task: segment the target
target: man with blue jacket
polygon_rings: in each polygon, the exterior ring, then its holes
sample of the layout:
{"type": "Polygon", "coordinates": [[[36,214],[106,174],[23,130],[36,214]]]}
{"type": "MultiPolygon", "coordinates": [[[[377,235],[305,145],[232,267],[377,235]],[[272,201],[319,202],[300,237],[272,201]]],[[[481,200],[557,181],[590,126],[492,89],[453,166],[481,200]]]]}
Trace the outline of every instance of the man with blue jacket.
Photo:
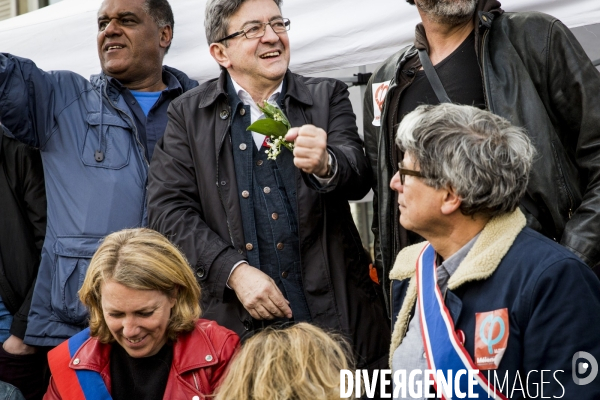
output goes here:
{"type": "Polygon", "coordinates": [[[54,346],[86,327],[87,314],[77,295],[91,257],[99,245],[100,239],[110,233],[125,228],[146,225],[146,183],[149,164],[155,145],[164,132],[167,121],[166,109],[172,100],[198,84],[181,72],[161,65],[173,37],[173,16],[168,0],[105,0],[99,9],[97,43],[102,72],[88,80],[72,72],[43,72],[32,61],[6,54],[0,54],[0,118],[18,139],[41,150],[47,189],[48,224],[41,262],[30,311],[25,343],[38,346],[54,346]]]}

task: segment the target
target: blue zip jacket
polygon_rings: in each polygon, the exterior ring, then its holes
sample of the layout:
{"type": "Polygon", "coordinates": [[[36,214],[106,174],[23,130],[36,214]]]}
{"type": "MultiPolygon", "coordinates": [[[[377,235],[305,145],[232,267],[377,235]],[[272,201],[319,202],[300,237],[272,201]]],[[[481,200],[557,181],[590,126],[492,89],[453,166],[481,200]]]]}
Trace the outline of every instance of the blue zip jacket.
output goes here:
{"type": "MultiPolygon", "coordinates": [[[[463,332],[465,339],[464,346],[471,358],[475,358],[476,314],[507,308],[508,312],[507,346],[497,370],[481,371],[500,390],[510,399],[533,398],[559,398],[571,400],[600,400],[600,376],[585,385],[575,379],[591,377],[600,372],[596,363],[587,375],[579,371],[578,365],[588,358],[575,356],[583,352],[600,362],[600,343],[598,336],[600,321],[600,283],[589,267],[567,249],[525,226],[525,217],[518,208],[514,213],[497,217],[488,222],[472,248],[448,281],[448,289],[444,294],[444,301],[456,329],[463,332]]],[[[425,242],[405,248],[401,251],[391,272],[392,292],[393,331],[390,349],[390,366],[394,352],[405,337],[408,325],[414,313],[417,294],[415,275],[416,261],[425,242]]]]}
{"type": "MultiPolygon", "coordinates": [[[[41,150],[46,186],[48,206],[48,222],[41,262],[29,316],[25,343],[39,346],[54,346],[80,331],[87,325],[87,311],[79,301],[77,293],[83,281],[90,260],[103,236],[122,229],[145,226],[147,221],[146,200],[146,185],[149,162],[145,149],[145,140],[141,139],[131,110],[119,89],[103,74],[93,76],[89,81],[77,74],[67,71],[43,72],[32,61],[6,54],[0,54],[0,119],[11,131],[16,138],[41,150]]],[[[184,74],[169,67],[164,67],[164,73],[172,74],[185,91],[198,85],[184,74]]]]}

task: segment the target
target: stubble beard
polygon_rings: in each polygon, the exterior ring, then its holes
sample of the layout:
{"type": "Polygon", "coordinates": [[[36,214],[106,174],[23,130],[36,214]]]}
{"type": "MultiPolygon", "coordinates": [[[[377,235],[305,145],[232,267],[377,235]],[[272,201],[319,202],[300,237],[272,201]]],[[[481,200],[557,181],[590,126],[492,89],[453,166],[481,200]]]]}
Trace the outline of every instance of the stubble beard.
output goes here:
{"type": "Polygon", "coordinates": [[[415,0],[416,5],[434,22],[454,26],[462,24],[470,20],[475,12],[478,0],[415,0]]]}

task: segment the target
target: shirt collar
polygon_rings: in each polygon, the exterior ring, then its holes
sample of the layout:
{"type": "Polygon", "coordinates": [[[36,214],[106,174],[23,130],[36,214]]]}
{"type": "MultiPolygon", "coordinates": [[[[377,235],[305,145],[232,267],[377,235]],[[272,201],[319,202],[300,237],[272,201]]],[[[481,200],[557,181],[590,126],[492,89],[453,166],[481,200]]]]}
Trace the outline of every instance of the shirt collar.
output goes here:
{"type": "Polygon", "coordinates": [[[475,243],[480,234],[480,232],[474,237],[466,244],[441,264],[440,267],[444,267],[448,273],[449,276],[452,276],[457,269],[460,264],[466,257],[469,252],[475,243]]]}
{"type": "MultiPolygon", "coordinates": [[[[248,92],[244,89],[230,76],[233,86],[241,101],[246,105],[252,105],[256,103],[254,101],[248,92]]],[[[276,102],[282,90],[283,86],[283,79],[279,85],[276,89],[270,96],[266,101],[272,102],[276,102]]]]}

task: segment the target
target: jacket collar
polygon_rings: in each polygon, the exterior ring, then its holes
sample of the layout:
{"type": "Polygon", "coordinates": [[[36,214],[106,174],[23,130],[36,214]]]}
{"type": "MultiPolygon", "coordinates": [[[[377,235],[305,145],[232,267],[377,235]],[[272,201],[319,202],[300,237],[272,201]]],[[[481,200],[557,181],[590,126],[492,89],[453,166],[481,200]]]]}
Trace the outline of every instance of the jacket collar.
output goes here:
{"type": "MultiPolygon", "coordinates": [[[[196,81],[191,80],[186,74],[174,68],[166,66],[163,66],[162,79],[168,87],[164,90],[175,91],[177,96],[188,90],[193,88],[198,85],[196,81]]],[[[103,71],[102,73],[90,76],[90,81],[95,88],[100,88],[106,85],[108,95],[114,100],[119,96],[124,87],[118,80],[106,75],[103,71]]]]}
{"type": "MultiPolygon", "coordinates": [[[[495,16],[500,15],[504,12],[501,8],[501,3],[497,0],[480,0],[477,5],[473,17],[473,26],[480,28],[475,30],[475,45],[476,53],[479,54],[479,46],[482,34],[485,29],[489,29],[495,16]]],[[[429,47],[424,27],[422,23],[420,23],[416,26],[415,33],[415,37],[414,46],[420,50],[425,49],[429,53],[429,47]]]]}
{"type": "MultiPolygon", "coordinates": [[[[514,212],[494,218],[487,223],[474,245],[448,282],[448,288],[452,290],[467,282],[487,279],[496,269],[512,245],[517,236],[526,225],[526,219],[518,207],[514,212]]],[[[390,273],[390,279],[402,280],[413,277],[415,273],[417,259],[425,245],[421,242],[403,250],[399,253],[393,268],[390,273]]]]}
{"type": "MultiPolygon", "coordinates": [[[[177,366],[177,370],[179,374],[183,373],[190,370],[204,368],[218,363],[217,353],[212,343],[203,329],[196,323],[194,331],[183,334],[180,334],[173,346],[173,365],[177,366]]],[[[76,352],[69,363],[70,368],[78,370],[91,370],[100,373],[106,370],[110,361],[110,355],[112,343],[105,344],[92,337],[87,340],[76,352]]]]}
{"type": "MultiPolygon", "coordinates": [[[[288,69],[284,78],[286,88],[285,91],[285,98],[289,97],[293,98],[299,102],[309,106],[313,105],[313,100],[309,90],[304,83],[299,80],[297,75],[293,73],[288,69]]],[[[210,83],[203,92],[203,94],[199,102],[199,108],[204,108],[211,105],[221,96],[227,96],[227,87],[228,75],[227,71],[222,69],[219,78],[210,83]]]]}

